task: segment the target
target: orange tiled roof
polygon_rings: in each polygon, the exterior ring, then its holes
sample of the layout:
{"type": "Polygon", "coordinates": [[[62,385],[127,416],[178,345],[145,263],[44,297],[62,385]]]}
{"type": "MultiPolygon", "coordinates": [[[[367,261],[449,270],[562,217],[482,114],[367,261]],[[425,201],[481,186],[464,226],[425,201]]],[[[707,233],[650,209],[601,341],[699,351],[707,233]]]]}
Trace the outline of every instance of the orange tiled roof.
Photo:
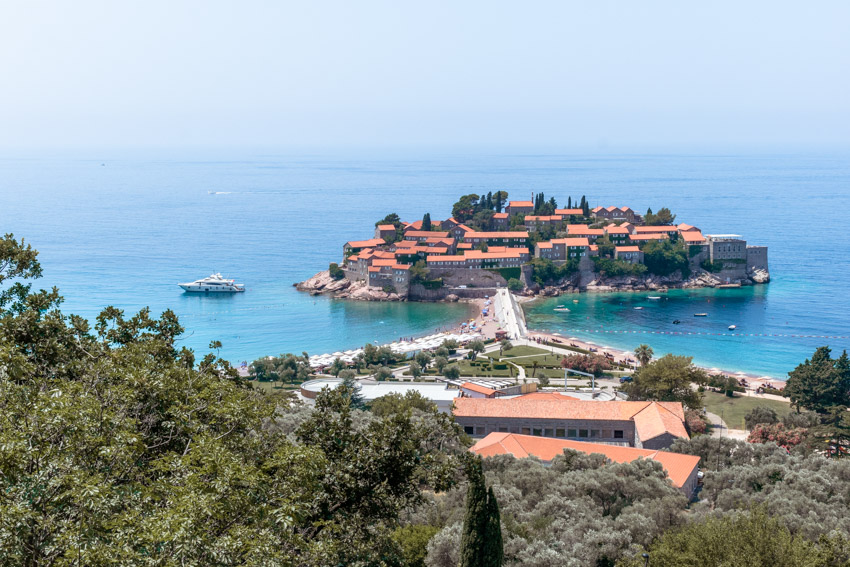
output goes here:
{"type": "Polygon", "coordinates": [[[461,255],[430,255],[426,257],[426,263],[437,262],[465,262],[466,257],[461,255]]]}
{"type": "Polygon", "coordinates": [[[453,412],[456,417],[478,417],[579,420],[607,420],[634,421],[640,440],[645,441],[664,433],[669,433],[677,437],[688,438],[684,425],[684,413],[680,402],[614,401],[605,402],[595,401],[577,401],[554,398],[550,399],[529,398],[524,395],[515,398],[505,399],[471,399],[461,398],[456,400],[453,412]]]}
{"type": "Polygon", "coordinates": [[[534,203],[531,201],[510,201],[508,205],[510,207],[534,207],[534,203]]]}
{"type": "Polygon", "coordinates": [[[700,230],[696,227],[688,224],[682,223],[677,226],[678,230],[683,232],[688,231],[698,231],[700,230]]]}
{"type": "Polygon", "coordinates": [[[493,432],[477,442],[470,451],[483,457],[510,454],[517,458],[536,457],[544,461],[550,461],[567,449],[589,454],[601,454],[615,463],[631,462],[641,458],[651,459],[660,462],[674,486],[678,488],[683,487],[699,464],[699,456],[620,446],[507,433],[499,433],[493,432]]]}
{"type": "Polygon", "coordinates": [[[460,386],[463,389],[468,390],[486,395],[492,395],[496,393],[496,390],[489,388],[470,382],[466,382],[460,386]]]}
{"type": "Polygon", "coordinates": [[[587,226],[589,225],[581,224],[569,224],[567,227],[567,233],[570,235],[591,235],[602,236],[604,233],[603,229],[592,229],[587,226]]]}
{"type": "Polygon", "coordinates": [[[361,248],[372,247],[381,245],[385,245],[387,243],[382,239],[368,239],[370,240],[356,241],[350,241],[345,244],[353,248],[361,248]]]}
{"type": "Polygon", "coordinates": [[[584,237],[585,238],[574,238],[556,239],[552,240],[553,243],[557,243],[566,245],[568,247],[586,247],[590,245],[588,238],[584,237]]]}
{"type": "Polygon", "coordinates": [[[405,238],[410,237],[442,238],[445,238],[449,236],[449,232],[430,231],[410,230],[405,233],[405,238]]]}
{"type": "Polygon", "coordinates": [[[458,249],[467,249],[471,250],[473,246],[473,244],[471,243],[459,243],[457,246],[458,249]]]}
{"type": "Polygon", "coordinates": [[[640,251],[639,247],[635,246],[618,246],[616,247],[615,248],[615,252],[638,252],[640,251]]]}
{"type": "Polygon", "coordinates": [[[519,258],[524,254],[529,254],[528,248],[516,248],[494,247],[495,248],[501,248],[498,250],[489,250],[485,252],[478,250],[467,250],[463,253],[465,257],[471,259],[494,259],[515,258],[519,258]]]}
{"type": "Polygon", "coordinates": [[[380,267],[387,266],[392,266],[396,264],[396,260],[394,259],[376,259],[372,261],[372,266],[380,267]]]}
{"type": "Polygon", "coordinates": [[[493,216],[494,219],[507,219],[508,217],[508,213],[495,213],[493,216]]]}
{"type": "Polygon", "coordinates": [[[553,248],[553,244],[552,241],[542,241],[544,242],[539,242],[535,245],[539,248],[543,248],[546,249],[553,248]]]}
{"type": "Polygon", "coordinates": [[[394,269],[401,270],[409,270],[411,266],[410,265],[400,264],[395,264],[391,267],[394,269]]]}
{"type": "Polygon", "coordinates": [[[380,267],[374,266],[369,266],[368,268],[368,272],[380,272],[380,267]]]}
{"type": "Polygon", "coordinates": [[[376,227],[381,231],[393,231],[395,230],[395,226],[391,224],[383,224],[376,227]]]}
{"type": "Polygon", "coordinates": [[[570,209],[555,209],[555,214],[558,215],[568,216],[571,215],[583,215],[583,210],[579,208],[572,208],[570,209]]]}
{"type": "Polygon", "coordinates": [[[701,243],[705,241],[705,237],[698,231],[684,231],[680,233],[684,241],[690,243],[701,243]]]}
{"type": "Polygon", "coordinates": [[[609,234],[630,234],[630,230],[628,228],[621,226],[614,226],[610,225],[603,228],[603,230],[609,234]]]}

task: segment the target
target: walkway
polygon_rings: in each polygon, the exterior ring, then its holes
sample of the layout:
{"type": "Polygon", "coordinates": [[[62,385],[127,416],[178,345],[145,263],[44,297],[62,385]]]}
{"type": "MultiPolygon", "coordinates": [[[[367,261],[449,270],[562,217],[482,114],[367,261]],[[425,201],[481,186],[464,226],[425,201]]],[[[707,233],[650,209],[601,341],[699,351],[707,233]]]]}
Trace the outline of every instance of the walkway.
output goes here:
{"type": "Polygon", "coordinates": [[[706,417],[710,423],[710,431],[712,437],[723,437],[741,440],[746,440],[748,436],[748,432],[744,430],[730,429],[728,427],[721,417],[711,412],[706,412],[706,417]]]}
{"type": "Polygon", "coordinates": [[[510,291],[504,288],[500,288],[494,298],[494,308],[496,316],[499,321],[502,328],[507,332],[509,339],[514,340],[524,338],[527,334],[527,330],[524,315],[516,300],[510,292],[510,291]]]}

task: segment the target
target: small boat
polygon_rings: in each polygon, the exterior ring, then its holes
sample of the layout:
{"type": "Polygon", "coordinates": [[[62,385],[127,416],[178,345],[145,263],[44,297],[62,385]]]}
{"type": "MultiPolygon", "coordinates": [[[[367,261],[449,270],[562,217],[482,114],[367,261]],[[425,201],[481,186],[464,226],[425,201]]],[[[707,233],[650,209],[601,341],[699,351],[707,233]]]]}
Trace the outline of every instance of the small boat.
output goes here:
{"type": "Polygon", "coordinates": [[[202,292],[206,293],[211,292],[228,292],[232,293],[237,292],[245,292],[244,284],[235,283],[235,280],[223,278],[220,273],[215,273],[208,277],[188,283],[178,283],[177,285],[188,292],[202,292]]]}
{"type": "Polygon", "coordinates": [[[648,296],[647,299],[652,300],[659,300],[662,298],[659,296],[648,296]]]}
{"type": "Polygon", "coordinates": [[[553,311],[558,312],[570,312],[570,309],[568,308],[564,305],[559,305],[555,307],[553,311]]]}
{"type": "Polygon", "coordinates": [[[695,312],[694,317],[707,317],[708,314],[706,313],[696,313],[695,312]]]}
{"type": "Polygon", "coordinates": [[[575,299],[573,299],[572,302],[576,304],[580,303],[579,302],[579,300],[575,299]]]}
{"type": "Polygon", "coordinates": [[[736,325],[733,324],[728,327],[728,330],[735,330],[737,328],[736,325]]]}
{"type": "Polygon", "coordinates": [[[681,321],[677,319],[673,321],[673,324],[680,324],[681,322],[681,321]]]}
{"type": "Polygon", "coordinates": [[[636,310],[642,310],[643,308],[642,306],[638,306],[633,308],[636,310]]]}

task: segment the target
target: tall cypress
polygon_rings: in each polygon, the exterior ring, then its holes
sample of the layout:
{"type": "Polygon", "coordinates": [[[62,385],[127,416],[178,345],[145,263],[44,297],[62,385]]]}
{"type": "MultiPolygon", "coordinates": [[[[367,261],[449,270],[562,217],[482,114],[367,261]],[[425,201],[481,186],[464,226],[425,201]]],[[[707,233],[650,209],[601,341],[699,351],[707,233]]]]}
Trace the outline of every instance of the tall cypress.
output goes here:
{"type": "Polygon", "coordinates": [[[468,486],[466,502],[466,511],[462,531],[460,551],[460,567],[483,567],[481,562],[485,543],[484,539],[488,517],[487,512],[487,496],[481,460],[478,456],[469,465],[467,470],[468,486]]]}
{"type": "Polygon", "coordinates": [[[492,487],[489,488],[487,496],[487,521],[484,534],[484,551],[482,555],[481,567],[501,567],[503,562],[503,542],[502,538],[499,508],[492,487]]]}
{"type": "Polygon", "coordinates": [[[460,567],[501,567],[503,562],[503,543],[501,529],[499,508],[492,487],[487,491],[480,457],[476,457],[467,467],[468,487],[466,509],[462,533],[460,552],[460,567]]]}
{"type": "Polygon", "coordinates": [[[570,196],[568,196],[567,209],[571,209],[572,207],[572,201],[570,196]]]}
{"type": "Polygon", "coordinates": [[[422,225],[421,230],[424,231],[430,231],[432,227],[430,213],[425,213],[422,220],[422,225]]]}

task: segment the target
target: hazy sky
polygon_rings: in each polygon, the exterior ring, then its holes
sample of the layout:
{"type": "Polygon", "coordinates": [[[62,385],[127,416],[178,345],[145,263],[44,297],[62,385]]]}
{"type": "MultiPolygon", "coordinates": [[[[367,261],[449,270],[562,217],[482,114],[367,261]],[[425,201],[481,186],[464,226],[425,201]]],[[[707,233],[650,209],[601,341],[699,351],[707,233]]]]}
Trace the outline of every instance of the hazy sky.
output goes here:
{"type": "Polygon", "coordinates": [[[620,148],[683,147],[850,147],[850,1],[780,1],[689,2],[607,1],[510,2],[454,0],[450,2],[284,1],[76,0],[70,1],[0,0],[0,147],[218,147],[473,146],[620,148]]]}

